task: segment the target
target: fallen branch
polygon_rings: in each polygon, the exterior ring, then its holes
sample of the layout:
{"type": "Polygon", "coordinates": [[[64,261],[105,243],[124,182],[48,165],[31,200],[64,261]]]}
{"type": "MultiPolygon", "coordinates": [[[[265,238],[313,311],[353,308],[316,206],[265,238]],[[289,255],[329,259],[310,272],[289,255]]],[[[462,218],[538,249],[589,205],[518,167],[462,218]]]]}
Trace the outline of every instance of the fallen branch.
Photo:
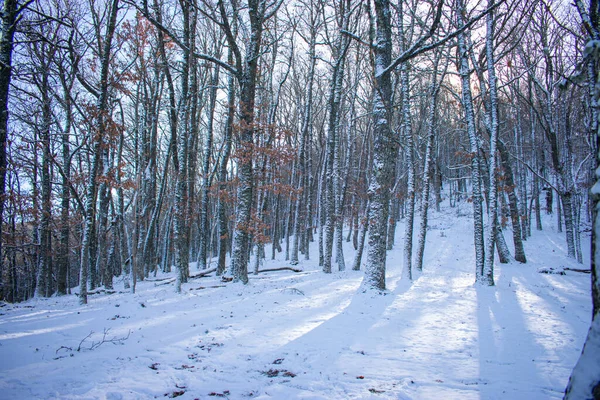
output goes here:
{"type": "Polygon", "coordinates": [[[559,268],[551,267],[540,267],[542,268],[538,268],[538,273],[551,274],[561,275],[565,275],[564,268],[560,267],[559,268]]]}
{"type": "MultiPolygon", "coordinates": [[[[195,279],[203,277],[208,275],[216,271],[218,267],[212,267],[214,268],[207,269],[200,272],[194,275],[189,276],[188,279],[195,279]]],[[[171,284],[169,283],[175,282],[176,278],[172,277],[168,278],[162,279],[162,282],[156,283],[155,282],[155,286],[164,285],[171,284]]]]}
{"type": "Polygon", "coordinates": [[[193,279],[203,277],[217,270],[217,267],[212,267],[214,268],[207,269],[197,274],[193,275],[192,275],[188,278],[193,279]]]}
{"type": "Polygon", "coordinates": [[[298,273],[299,272],[303,272],[303,270],[291,267],[282,267],[278,268],[272,268],[259,270],[257,273],[272,272],[288,270],[291,271],[298,273]]]}
{"type": "Polygon", "coordinates": [[[575,272],[586,273],[588,274],[592,272],[591,271],[590,269],[581,269],[565,267],[564,270],[573,271],[575,272]]]}
{"type": "Polygon", "coordinates": [[[112,289],[98,288],[90,291],[88,291],[88,295],[103,294],[101,293],[110,294],[114,294],[118,291],[112,289]]]}
{"type": "Polygon", "coordinates": [[[283,293],[296,294],[304,296],[305,294],[304,292],[296,288],[292,288],[294,287],[290,288],[284,288],[282,291],[283,293]]]}
{"type": "Polygon", "coordinates": [[[146,281],[153,282],[159,282],[167,280],[171,280],[174,278],[170,277],[160,277],[156,278],[147,278],[143,279],[146,281]]]}
{"type": "Polygon", "coordinates": [[[190,291],[195,290],[201,290],[209,288],[218,288],[225,287],[225,285],[215,285],[211,286],[200,286],[196,288],[191,288],[189,289],[190,291]]]}
{"type": "Polygon", "coordinates": [[[78,352],[82,350],[82,349],[93,350],[99,347],[105,343],[122,344],[122,342],[128,339],[130,335],[131,331],[129,329],[127,336],[119,338],[118,337],[114,337],[110,339],[106,338],[111,328],[104,329],[104,330],[102,339],[98,342],[92,342],[89,348],[82,348],[84,342],[94,334],[93,330],[85,337],[81,341],[77,349],[78,352]]]}

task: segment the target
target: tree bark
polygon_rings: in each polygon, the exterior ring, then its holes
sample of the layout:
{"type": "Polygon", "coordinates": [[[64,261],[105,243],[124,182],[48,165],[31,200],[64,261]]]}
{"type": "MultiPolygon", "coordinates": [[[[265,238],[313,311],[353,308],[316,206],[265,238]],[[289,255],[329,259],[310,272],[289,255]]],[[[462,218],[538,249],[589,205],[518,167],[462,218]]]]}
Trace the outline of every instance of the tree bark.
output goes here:
{"type": "Polygon", "coordinates": [[[369,244],[363,284],[368,287],[385,291],[386,251],[387,228],[389,208],[390,190],[392,185],[397,151],[397,141],[390,128],[391,114],[391,77],[389,72],[382,72],[391,64],[392,49],[391,34],[390,5],[388,0],[376,0],[374,4],[376,17],[376,41],[373,45],[374,56],[373,121],[373,165],[371,171],[370,186],[368,191],[369,199],[369,244]]]}
{"type": "Polygon", "coordinates": [[[504,171],[504,179],[505,189],[508,195],[511,220],[513,232],[513,240],[515,252],[515,260],[522,263],[526,263],[527,262],[522,240],[523,240],[521,228],[520,214],[519,210],[517,197],[515,191],[515,185],[513,172],[508,152],[504,143],[500,140],[498,140],[498,149],[500,154],[502,166],[504,171]]]}

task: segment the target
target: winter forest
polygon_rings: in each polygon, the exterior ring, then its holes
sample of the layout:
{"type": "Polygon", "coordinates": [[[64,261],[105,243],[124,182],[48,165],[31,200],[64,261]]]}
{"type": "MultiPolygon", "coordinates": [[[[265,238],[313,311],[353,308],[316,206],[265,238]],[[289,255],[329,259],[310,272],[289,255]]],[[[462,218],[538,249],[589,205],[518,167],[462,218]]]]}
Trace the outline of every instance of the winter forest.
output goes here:
{"type": "Polygon", "coordinates": [[[199,398],[363,398],[600,399],[600,252],[595,246],[600,189],[597,174],[600,112],[600,1],[594,0],[78,0],[2,0],[0,34],[0,360],[0,398],[199,398]],[[414,357],[418,377],[401,379],[393,372],[405,357],[414,357]],[[401,324],[414,324],[411,337],[387,343],[385,351],[366,350],[397,335],[401,324]],[[478,358],[477,371],[454,367],[452,351],[478,358]],[[109,365],[136,373],[140,382],[125,380],[126,371],[97,373],[93,366],[109,365]],[[86,379],[64,376],[86,364],[91,368],[86,379]],[[427,361],[421,355],[442,344],[448,349],[427,361]],[[35,372],[42,383],[30,386],[27,376],[35,372]],[[289,348],[285,357],[277,352],[284,337],[289,348]],[[475,334],[453,325],[474,323],[475,334]],[[528,358],[543,358],[545,365],[532,367],[528,358]],[[231,333],[246,326],[253,335],[231,333]],[[525,335],[538,335],[518,349],[525,335]],[[156,349],[158,358],[140,359],[156,349]],[[83,322],[91,311],[99,320],[83,322]],[[157,321],[172,313],[170,323],[157,321]]]}

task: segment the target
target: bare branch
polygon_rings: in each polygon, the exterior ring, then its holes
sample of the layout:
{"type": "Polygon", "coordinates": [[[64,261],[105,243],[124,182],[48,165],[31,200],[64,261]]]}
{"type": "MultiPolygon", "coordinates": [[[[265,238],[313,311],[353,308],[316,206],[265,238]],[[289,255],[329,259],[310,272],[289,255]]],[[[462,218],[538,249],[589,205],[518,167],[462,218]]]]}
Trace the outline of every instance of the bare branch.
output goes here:
{"type": "Polygon", "coordinates": [[[450,40],[456,37],[463,32],[468,29],[474,24],[480,20],[490,12],[505,2],[507,0],[502,0],[490,7],[471,19],[461,27],[453,32],[447,35],[435,42],[428,45],[423,44],[432,37],[439,22],[439,16],[441,11],[438,11],[434,24],[427,34],[419,39],[415,44],[401,54],[386,68],[379,72],[380,75],[389,73],[393,70],[400,64],[411,59],[412,59],[421,54],[444,44],[450,40]]]}

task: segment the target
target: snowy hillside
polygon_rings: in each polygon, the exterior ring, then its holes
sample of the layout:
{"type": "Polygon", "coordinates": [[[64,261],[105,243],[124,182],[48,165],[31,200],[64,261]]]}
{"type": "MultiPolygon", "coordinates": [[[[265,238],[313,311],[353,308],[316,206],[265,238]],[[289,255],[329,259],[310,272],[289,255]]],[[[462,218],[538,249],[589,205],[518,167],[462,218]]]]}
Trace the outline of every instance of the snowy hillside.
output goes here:
{"type": "MultiPolygon", "coordinates": [[[[496,265],[496,287],[475,287],[471,218],[457,218],[455,208],[431,215],[423,274],[410,285],[401,280],[402,254],[399,246],[388,254],[387,292],[383,294],[358,290],[364,273],[349,271],[324,275],[318,266],[316,246],[311,261],[301,261],[302,272],[281,271],[252,275],[248,285],[224,283],[214,276],[195,279],[184,285],[184,295],[175,295],[173,285],[163,275],[138,284],[138,293],[93,294],[87,306],[80,306],[75,295],[34,300],[0,307],[0,399],[141,399],[177,397],[181,399],[460,399],[546,399],[561,398],[572,368],[578,358],[591,318],[590,274],[568,271],[565,276],[537,273],[541,267],[589,268],[589,236],[584,236],[585,265],[567,259],[564,235],[555,232],[552,218],[544,219],[544,232],[534,231],[525,248],[529,264],[496,265]]],[[[266,263],[265,268],[287,266],[282,253],[279,260],[266,263]]],[[[348,242],[345,253],[350,266],[355,253],[348,242]]],[[[401,226],[396,243],[401,243],[401,226]]]]}

